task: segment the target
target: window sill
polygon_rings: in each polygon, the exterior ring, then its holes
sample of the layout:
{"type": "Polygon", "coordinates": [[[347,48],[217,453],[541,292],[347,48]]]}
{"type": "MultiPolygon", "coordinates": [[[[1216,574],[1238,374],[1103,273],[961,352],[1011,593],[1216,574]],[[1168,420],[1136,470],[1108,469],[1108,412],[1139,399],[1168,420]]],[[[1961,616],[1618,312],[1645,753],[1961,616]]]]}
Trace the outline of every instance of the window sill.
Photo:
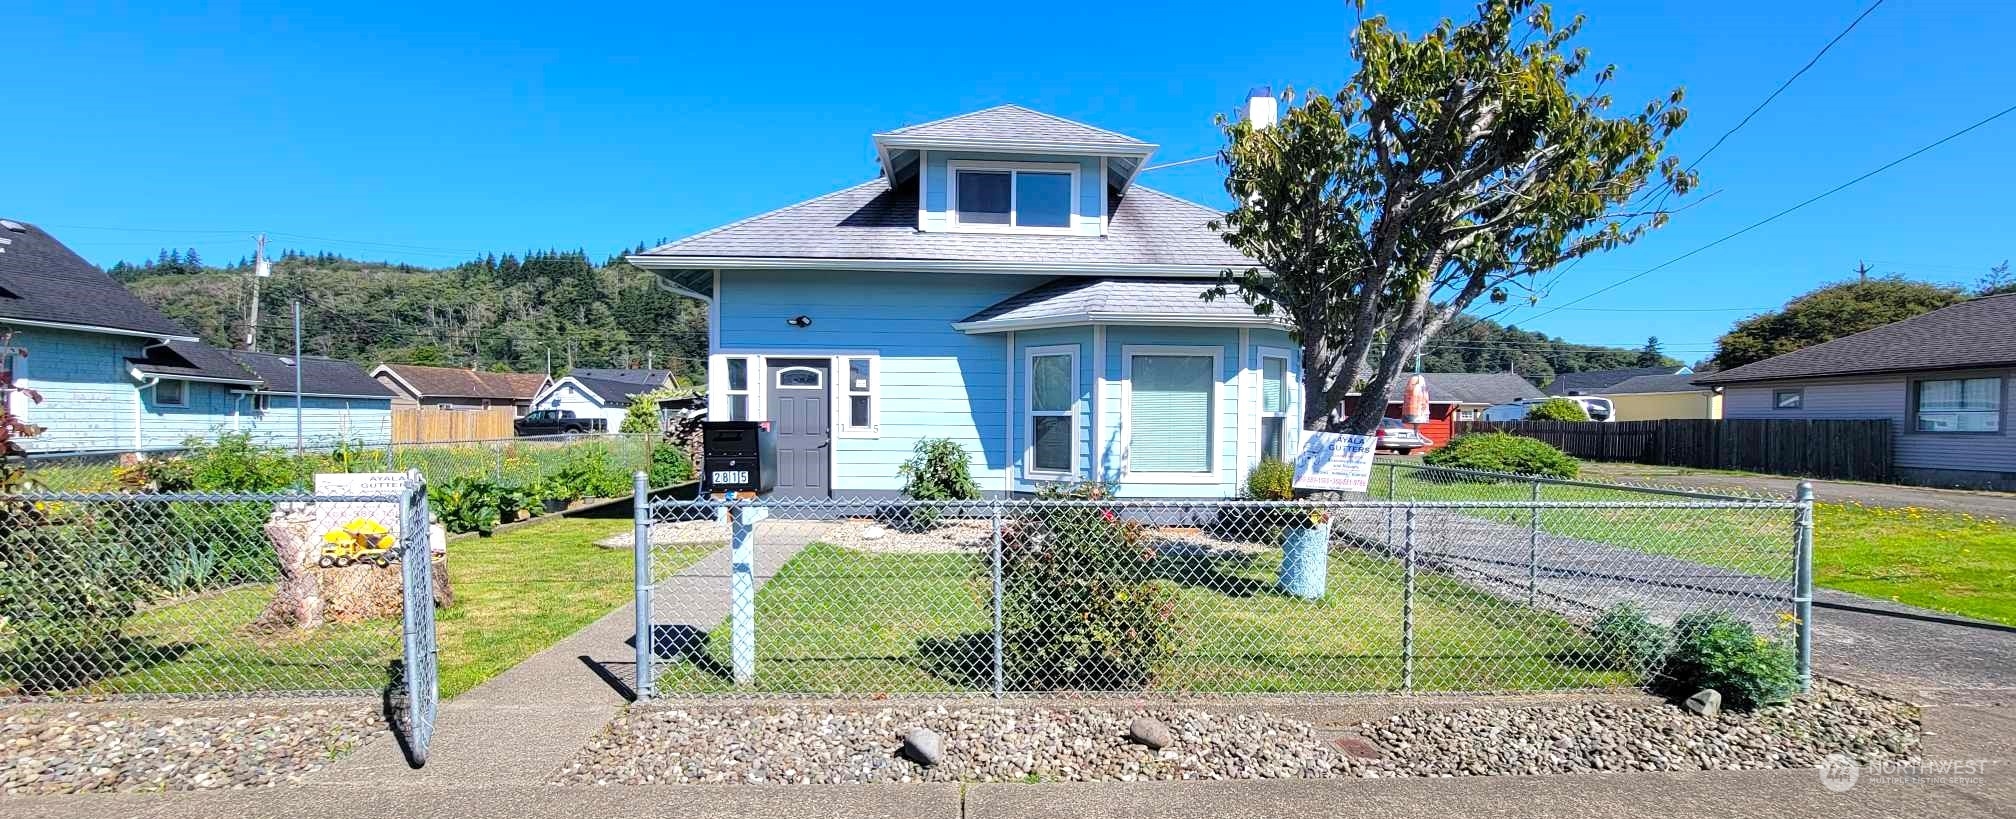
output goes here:
{"type": "Polygon", "coordinates": [[[1222,479],[1217,472],[1192,472],[1166,473],[1122,471],[1120,483],[1152,483],[1206,485],[1223,483],[1222,479]]]}

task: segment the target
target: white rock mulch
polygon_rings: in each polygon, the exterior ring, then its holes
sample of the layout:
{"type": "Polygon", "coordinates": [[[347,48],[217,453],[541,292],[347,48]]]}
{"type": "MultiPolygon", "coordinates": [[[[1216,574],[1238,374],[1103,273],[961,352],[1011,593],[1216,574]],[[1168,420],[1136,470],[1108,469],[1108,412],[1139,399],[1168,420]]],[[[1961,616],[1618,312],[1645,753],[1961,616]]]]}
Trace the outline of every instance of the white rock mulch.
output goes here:
{"type": "Polygon", "coordinates": [[[359,707],[291,711],[251,709],[220,715],[179,716],[126,713],[24,709],[7,715],[0,722],[0,793],[16,794],[233,789],[291,784],[386,730],[377,708],[359,707]]]}
{"type": "Polygon", "coordinates": [[[559,773],[561,783],[819,783],[1060,780],[1069,781],[1498,775],[1605,771],[1664,771],[1812,767],[1836,752],[1863,762],[1911,762],[1918,755],[1918,713],[1908,706],[1829,684],[1791,704],[1761,712],[1703,719],[1670,705],[1645,706],[1595,702],[1560,706],[1483,707],[1449,711],[1409,710],[1354,726],[1343,736],[1378,747],[1375,756],[1349,753],[1310,723],[1266,713],[1213,713],[1189,708],[899,707],[855,711],[785,705],[636,711],[617,720],[559,773]],[[942,764],[923,768],[897,755],[905,730],[928,726],[944,739],[942,764]],[[1166,723],[1175,742],[1156,752],[1125,741],[1130,721],[1145,715],[1166,723]]]}

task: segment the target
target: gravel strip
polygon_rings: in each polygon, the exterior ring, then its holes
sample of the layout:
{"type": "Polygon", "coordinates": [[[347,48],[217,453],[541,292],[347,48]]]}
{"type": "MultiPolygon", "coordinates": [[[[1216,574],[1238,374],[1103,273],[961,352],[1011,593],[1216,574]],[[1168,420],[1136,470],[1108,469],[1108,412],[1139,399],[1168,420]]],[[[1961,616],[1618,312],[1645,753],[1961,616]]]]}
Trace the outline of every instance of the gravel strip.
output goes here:
{"type": "Polygon", "coordinates": [[[291,711],[247,710],[227,714],[182,716],[107,712],[22,711],[8,714],[0,724],[0,793],[16,794],[233,789],[291,784],[386,730],[378,710],[360,706],[352,709],[291,711]]]}
{"type": "Polygon", "coordinates": [[[1139,780],[1502,775],[1592,771],[1759,769],[1817,766],[1828,754],[1841,753],[1865,763],[1910,761],[1918,754],[1917,709],[1829,684],[1794,703],[1759,713],[1703,719],[1673,706],[1627,706],[1608,703],[1473,708],[1449,711],[1409,710],[1339,732],[1321,732],[1313,724],[1265,713],[1216,713],[1184,708],[1121,709],[1017,707],[897,707],[860,711],[789,706],[640,710],[618,719],[562,770],[557,780],[564,784],[917,782],[922,781],[1135,781],[1139,780]],[[926,769],[896,756],[904,730],[922,725],[944,737],[944,762],[926,769]],[[1142,715],[1163,721],[1175,741],[1158,752],[1125,742],[1128,724],[1142,715]],[[1372,758],[1344,752],[1335,742],[1339,735],[1369,739],[1379,750],[1372,758]]]}

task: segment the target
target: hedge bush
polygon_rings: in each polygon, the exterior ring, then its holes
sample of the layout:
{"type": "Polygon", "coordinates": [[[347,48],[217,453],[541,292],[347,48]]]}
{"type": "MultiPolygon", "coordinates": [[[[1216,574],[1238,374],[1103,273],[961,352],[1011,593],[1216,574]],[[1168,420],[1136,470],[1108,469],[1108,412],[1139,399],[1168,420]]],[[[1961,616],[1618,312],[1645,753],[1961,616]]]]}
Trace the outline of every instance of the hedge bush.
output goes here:
{"type": "Polygon", "coordinates": [[[1685,697],[1707,687],[1719,691],[1725,708],[1744,710],[1784,702],[1799,690],[1796,652],[1785,640],[1757,635],[1747,623],[1726,612],[1696,612],[1679,618],[1672,627],[1673,645],[1664,661],[1655,688],[1673,697],[1685,697]]]}
{"type": "Polygon", "coordinates": [[[1668,648],[1669,633],[1666,628],[1652,621],[1643,607],[1627,601],[1606,610],[1590,624],[1588,653],[1590,660],[1603,668],[1645,675],[1659,669],[1668,648]]]}
{"type": "Polygon", "coordinates": [[[1578,402],[1563,398],[1552,398],[1539,403],[1530,408],[1525,420],[1538,421],[1589,421],[1590,419],[1584,407],[1578,402]]]}
{"type": "MultiPolygon", "coordinates": [[[[1004,525],[1001,538],[1003,657],[1007,685],[1016,690],[1132,690],[1147,687],[1158,665],[1175,655],[1177,636],[1175,591],[1154,577],[1154,556],[1141,523],[1125,520],[1112,510],[1087,505],[1022,512],[1004,525]]],[[[1044,498],[1097,500],[1108,495],[1103,484],[1083,484],[1045,489],[1044,498]]],[[[982,560],[975,582],[991,593],[989,567],[982,560]]]]}
{"type": "MultiPolygon", "coordinates": [[[[958,501],[975,500],[980,497],[979,488],[971,478],[969,456],[961,445],[946,438],[928,438],[917,441],[913,449],[913,457],[899,467],[898,474],[904,479],[903,494],[909,499],[923,501],[958,501]]],[[[887,512],[883,515],[891,526],[903,531],[920,531],[932,528],[942,512],[936,506],[918,506],[887,512]]]]}
{"type": "Polygon", "coordinates": [[[1423,462],[1431,466],[1565,478],[1574,478],[1579,472],[1579,461],[1542,441],[1498,432],[1465,434],[1456,437],[1446,446],[1424,456],[1423,462]]]}

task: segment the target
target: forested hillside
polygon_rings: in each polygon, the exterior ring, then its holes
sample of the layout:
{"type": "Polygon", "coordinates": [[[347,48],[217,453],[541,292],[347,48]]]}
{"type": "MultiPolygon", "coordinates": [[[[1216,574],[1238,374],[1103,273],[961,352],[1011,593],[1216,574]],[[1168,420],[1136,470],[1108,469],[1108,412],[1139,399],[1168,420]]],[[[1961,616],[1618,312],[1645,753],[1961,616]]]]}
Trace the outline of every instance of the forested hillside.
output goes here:
{"type": "MultiPolygon", "coordinates": [[[[652,364],[690,376],[703,369],[706,349],[705,309],[697,302],[657,290],[650,275],[612,256],[597,266],[579,252],[536,252],[525,255],[488,256],[446,270],[355,260],[330,254],[306,255],[288,251],[275,258],[272,276],[261,283],[259,345],[264,350],[287,350],[292,344],[291,303],[301,299],[304,350],[369,365],[390,362],[478,367],[497,370],[544,371],[549,353],[556,374],[570,366],[619,367],[652,364]]],[[[109,270],[143,300],[159,308],[213,344],[233,346],[243,342],[252,287],[248,260],[223,268],[191,264],[194,254],[166,253],[140,266],[121,262],[109,270]]]]}
{"type": "MultiPolygon", "coordinates": [[[[260,348],[285,350],[291,343],[291,302],[302,299],[305,350],[370,365],[388,362],[543,371],[550,351],[556,374],[569,368],[658,365],[693,377],[703,368],[706,348],[705,310],[699,303],[656,290],[649,274],[614,257],[595,265],[581,252],[535,252],[523,256],[489,256],[444,270],[356,260],[325,253],[311,255],[282,251],[261,290],[260,348]]],[[[1422,366],[1430,372],[1517,372],[1542,385],[1558,372],[1681,363],[1655,350],[1593,346],[1465,317],[1430,342],[1422,366]]],[[[224,267],[206,266],[193,252],[165,251],[143,264],[119,263],[109,270],[141,297],[219,346],[242,343],[251,288],[249,259],[224,267]]]]}

